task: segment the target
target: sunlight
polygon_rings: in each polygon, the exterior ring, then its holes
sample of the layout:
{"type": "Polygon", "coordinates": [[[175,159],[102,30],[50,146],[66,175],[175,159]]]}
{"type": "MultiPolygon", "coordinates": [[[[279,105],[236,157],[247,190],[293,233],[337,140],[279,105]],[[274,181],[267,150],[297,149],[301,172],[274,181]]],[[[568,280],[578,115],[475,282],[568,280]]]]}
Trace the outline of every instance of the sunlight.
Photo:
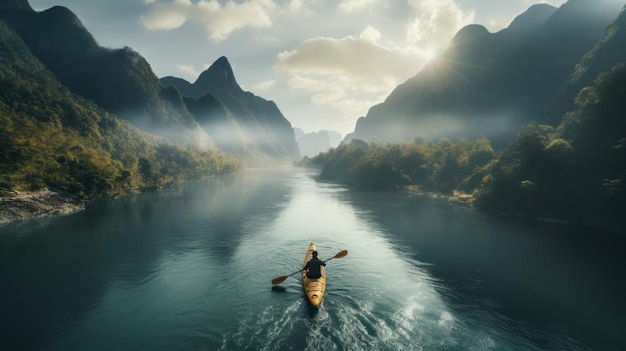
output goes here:
{"type": "Polygon", "coordinates": [[[423,52],[424,56],[425,57],[427,61],[431,61],[436,57],[436,53],[435,50],[431,49],[429,49],[423,52]]]}

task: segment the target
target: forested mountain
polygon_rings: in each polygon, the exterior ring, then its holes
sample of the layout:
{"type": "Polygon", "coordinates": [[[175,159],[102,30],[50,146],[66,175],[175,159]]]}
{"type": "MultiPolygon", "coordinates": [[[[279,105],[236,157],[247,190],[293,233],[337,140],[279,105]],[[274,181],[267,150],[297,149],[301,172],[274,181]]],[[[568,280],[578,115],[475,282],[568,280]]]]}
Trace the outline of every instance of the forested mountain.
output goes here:
{"type": "MultiPolygon", "coordinates": [[[[626,12],[622,11],[618,18],[607,30],[605,36],[583,59],[567,84],[563,99],[569,99],[572,90],[581,87],[573,101],[577,108],[564,115],[561,124],[556,128],[534,125],[518,136],[485,171],[486,178],[479,190],[477,204],[485,209],[522,214],[528,216],[546,216],[574,222],[593,223],[624,228],[626,207],[623,201],[626,195],[626,112],[626,19],[626,12]]],[[[558,106],[568,106],[570,99],[558,104],[558,106]]]]}
{"type": "Polygon", "coordinates": [[[623,200],[626,195],[626,78],[626,9],[606,29],[604,35],[582,58],[562,85],[558,98],[552,99],[553,107],[573,106],[555,126],[531,122],[500,152],[495,153],[487,139],[472,141],[461,139],[455,143],[445,137],[436,142],[418,138],[409,142],[390,144],[367,142],[357,139],[307,161],[322,168],[321,177],[371,189],[387,189],[402,186],[444,194],[455,200],[474,204],[483,210],[533,219],[546,218],[570,223],[603,227],[622,231],[626,229],[626,206],[623,200]]]}
{"type": "Polygon", "coordinates": [[[146,60],[130,48],[110,49],[100,47],[75,14],[65,7],[57,6],[41,12],[36,12],[23,0],[3,0],[3,4],[0,8],[0,17],[18,33],[36,57],[50,70],[55,74],[59,81],[73,92],[93,101],[101,107],[131,122],[140,128],[180,143],[188,143],[204,148],[212,147],[210,138],[187,111],[176,90],[163,88],[146,60]]]}
{"type": "Polygon", "coordinates": [[[148,188],[162,187],[178,181],[236,170],[242,166],[239,162],[219,152],[178,146],[163,139],[139,130],[128,122],[120,119],[99,107],[91,101],[71,92],[36,58],[23,40],[0,19],[0,196],[49,187],[61,189],[85,198],[95,198],[107,195],[126,193],[148,188]]]}
{"type": "MultiPolygon", "coordinates": [[[[225,111],[216,111],[219,116],[212,117],[205,112],[210,108],[204,108],[202,115],[197,115],[199,110],[192,108],[191,110],[207,132],[215,138],[218,146],[230,150],[244,150],[248,153],[256,151],[292,160],[297,159],[300,155],[291,124],[282,114],[274,102],[266,100],[242,89],[237,83],[231,66],[226,57],[220,57],[205,71],[198,78],[194,83],[190,83],[180,78],[172,77],[165,77],[161,79],[162,85],[175,87],[183,95],[192,99],[207,99],[206,95],[212,95],[224,105],[225,111]]],[[[203,102],[196,103],[187,101],[189,105],[197,106],[203,102]]]]}
{"type": "Polygon", "coordinates": [[[7,22],[22,38],[36,57],[71,91],[93,101],[101,107],[132,123],[142,129],[181,144],[187,144],[206,149],[216,146],[236,156],[258,164],[293,161],[299,157],[299,152],[291,126],[275,104],[243,90],[237,85],[229,62],[223,57],[204,73],[193,86],[201,93],[180,95],[179,90],[185,92],[184,85],[176,84],[178,90],[168,84],[162,85],[145,59],[130,48],[110,49],[101,47],[73,13],[65,7],[57,6],[41,12],[35,12],[25,0],[5,0],[0,8],[0,18],[7,22]]]}
{"type": "Polygon", "coordinates": [[[436,138],[441,136],[474,138],[486,136],[497,146],[503,146],[513,138],[519,127],[531,121],[555,125],[559,123],[560,114],[545,114],[546,108],[583,56],[602,38],[605,29],[616,17],[624,3],[616,0],[571,0],[557,9],[545,4],[535,5],[514,20],[509,27],[496,33],[490,33],[481,25],[470,25],[459,31],[443,54],[430,63],[414,77],[396,88],[384,102],[371,108],[366,116],[357,122],[353,138],[376,139],[384,141],[409,140],[418,136],[436,138]]]}
{"type": "Polygon", "coordinates": [[[593,84],[593,80],[601,73],[609,70],[618,64],[626,60],[626,25],[626,18],[622,13],[607,29],[604,37],[595,46],[592,50],[584,55],[580,63],[577,64],[574,71],[563,85],[549,107],[547,113],[560,116],[566,112],[574,110],[576,106],[574,102],[577,95],[583,87],[588,86],[593,84]]]}

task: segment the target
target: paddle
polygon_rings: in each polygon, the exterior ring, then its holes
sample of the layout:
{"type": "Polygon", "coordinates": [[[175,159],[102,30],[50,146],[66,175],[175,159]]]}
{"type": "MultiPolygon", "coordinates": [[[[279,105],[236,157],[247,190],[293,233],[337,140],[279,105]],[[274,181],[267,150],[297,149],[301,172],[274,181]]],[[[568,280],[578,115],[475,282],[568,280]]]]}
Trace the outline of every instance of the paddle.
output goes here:
{"type": "MultiPolygon", "coordinates": [[[[277,278],[272,279],[271,284],[275,285],[279,284],[285,281],[288,277],[296,274],[302,272],[302,270],[299,270],[288,275],[276,277],[277,278]]],[[[341,258],[347,256],[348,252],[347,250],[342,250],[335,255],[331,258],[323,262],[325,263],[335,258],[341,258]]]]}

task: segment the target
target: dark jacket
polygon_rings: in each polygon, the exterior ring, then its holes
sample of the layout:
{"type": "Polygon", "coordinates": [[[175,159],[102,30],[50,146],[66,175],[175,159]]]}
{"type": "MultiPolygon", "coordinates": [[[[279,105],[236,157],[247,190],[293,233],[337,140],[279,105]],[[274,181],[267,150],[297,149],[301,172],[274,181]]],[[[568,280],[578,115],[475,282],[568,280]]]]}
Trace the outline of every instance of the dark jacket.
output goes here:
{"type": "Polygon", "coordinates": [[[308,278],[320,278],[321,276],[321,266],[325,266],[326,264],[322,261],[316,258],[312,258],[312,259],[308,261],[303,270],[308,270],[307,275],[308,278]]]}

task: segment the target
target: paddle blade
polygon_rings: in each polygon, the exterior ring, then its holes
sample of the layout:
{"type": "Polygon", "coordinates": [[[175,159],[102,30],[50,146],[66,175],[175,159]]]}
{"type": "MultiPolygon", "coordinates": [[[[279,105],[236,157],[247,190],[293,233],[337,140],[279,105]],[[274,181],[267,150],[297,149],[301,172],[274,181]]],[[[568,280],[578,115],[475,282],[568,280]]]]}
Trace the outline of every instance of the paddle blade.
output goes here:
{"type": "Polygon", "coordinates": [[[271,280],[272,285],[276,285],[281,283],[285,281],[289,276],[280,276],[275,278],[271,280]]]}
{"type": "Polygon", "coordinates": [[[339,252],[334,256],[332,257],[334,258],[342,258],[348,255],[348,250],[343,250],[339,252]]]}

